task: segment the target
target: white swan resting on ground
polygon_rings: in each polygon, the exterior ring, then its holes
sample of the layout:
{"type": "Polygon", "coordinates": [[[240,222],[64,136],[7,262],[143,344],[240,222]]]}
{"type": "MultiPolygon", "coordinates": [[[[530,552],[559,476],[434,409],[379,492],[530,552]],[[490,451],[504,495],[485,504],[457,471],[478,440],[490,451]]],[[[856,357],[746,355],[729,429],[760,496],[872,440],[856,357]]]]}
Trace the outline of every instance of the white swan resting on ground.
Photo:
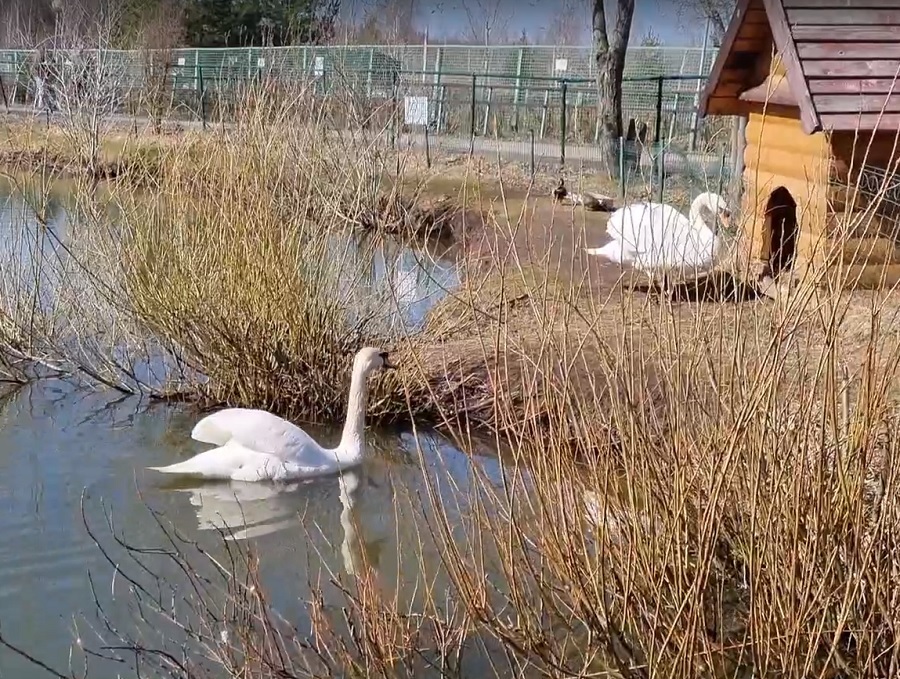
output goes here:
{"type": "Polygon", "coordinates": [[[730,216],[730,211],[725,200],[716,193],[704,192],[692,201],[688,218],[668,204],[650,203],[637,203],[621,208],[612,214],[607,225],[607,232],[613,240],[600,248],[585,248],[588,254],[600,256],[617,263],[628,264],[646,273],[653,279],[657,275],[662,275],[662,288],[668,292],[668,279],[670,275],[696,274],[708,271],[715,262],[720,242],[716,218],[720,217],[727,226],[730,216]],[[702,212],[707,212],[714,222],[711,228],[702,212]]]}
{"type": "Polygon", "coordinates": [[[364,434],[367,393],[367,377],[377,370],[395,368],[390,363],[386,352],[373,348],[364,348],[356,354],[353,365],[346,420],[339,445],[332,449],[322,447],[300,428],[284,419],[262,410],[235,408],[224,409],[201,419],[195,426],[191,435],[192,439],[219,446],[203,452],[185,461],[167,466],[149,468],[162,473],[195,476],[202,478],[239,481],[284,481],[307,478],[338,472],[361,462],[364,451],[364,434]]]}

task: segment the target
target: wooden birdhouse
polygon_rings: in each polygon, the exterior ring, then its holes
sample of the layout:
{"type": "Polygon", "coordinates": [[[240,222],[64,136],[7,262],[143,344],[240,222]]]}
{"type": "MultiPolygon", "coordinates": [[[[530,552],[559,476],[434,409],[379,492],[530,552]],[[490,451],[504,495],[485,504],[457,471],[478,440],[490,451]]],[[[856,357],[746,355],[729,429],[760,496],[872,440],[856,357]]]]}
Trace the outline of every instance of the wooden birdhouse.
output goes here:
{"type": "Polygon", "coordinates": [[[900,282],[900,180],[893,179],[900,152],[900,25],[900,0],[739,0],[701,100],[700,114],[746,117],[742,206],[743,244],[757,273],[776,277],[790,275],[815,283],[839,282],[848,287],[879,287],[900,282]]]}

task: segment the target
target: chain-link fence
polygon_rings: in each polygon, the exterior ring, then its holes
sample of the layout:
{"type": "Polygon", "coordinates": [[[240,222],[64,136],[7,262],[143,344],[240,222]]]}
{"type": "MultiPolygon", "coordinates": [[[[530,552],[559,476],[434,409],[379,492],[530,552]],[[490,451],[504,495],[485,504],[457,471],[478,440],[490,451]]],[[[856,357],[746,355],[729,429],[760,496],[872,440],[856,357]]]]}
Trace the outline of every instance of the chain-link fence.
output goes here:
{"type": "MultiPolygon", "coordinates": [[[[266,75],[292,80],[316,77],[332,72],[396,71],[420,74],[421,84],[459,84],[460,79],[473,74],[495,74],[495,78],[485,77],[481,84],[486,87],[503,85],[512,78],[519,81],[519,95],[523,101],[532,101],[542,93],[532,93],[531,87],[550,79],[593,80],[595,71],[590,49],[544,46],[508,47],[434,46],[380,46],[365,46],[202,49],[175,49],[167,53],[175,80],[196,81],[201,70],[208,80],[247,81],[266,75]]],[[[627,94],[626,106],[639,110],[652,110],[656,96],[651,79],[660,76],[707,76],[715,57],[714,49],[636,47],[629,49],[624,76],[633,83],[627,94]]],[[[140,87],[145,77],[147,54],[139,51],[106,51],[107,58],[119,63],[125,86],[140,87]]],[[[39,53],[25,50],[0,50],[0,66],[5,80],[27,77],[39,53]]]]}
{"type": "MultiPolygon", "coordinates": [[[[397,140],[458,152],[487,152],[532,163],[593,164],[601,162],[596,88],[590,49],[553,47],[377,46],[345,46],[179,50],[136,52],[91,50],[42,52],[0,50],[0,75],[6,107],[51,107],[103,81],[104,99],[117,114],[155,119],[197,120],[205,124],[232,121],[244,108],[303,94],[335,113],[341,109],[345,125],[385,126],[397,140]],[[54,88],[67,91],[68,97],[53,97],[54,88]]],[[[697,106],[715,51],[692,48],[631,48],[628,53],[623,88],[623,111],[626,127],[620,143],[623,167],[654,168],[677,174],[717,173],[731,146],[731,120],[698,118],[697,106]]]]}

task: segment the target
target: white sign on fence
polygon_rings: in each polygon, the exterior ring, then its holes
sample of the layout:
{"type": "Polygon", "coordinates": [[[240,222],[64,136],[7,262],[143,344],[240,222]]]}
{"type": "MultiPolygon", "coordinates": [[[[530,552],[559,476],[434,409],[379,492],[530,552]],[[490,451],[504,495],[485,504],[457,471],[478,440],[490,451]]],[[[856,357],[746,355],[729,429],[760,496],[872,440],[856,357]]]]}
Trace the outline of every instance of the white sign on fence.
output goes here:
{"type": "Polygon", "coordinates": [[[405,114],[405,123],[408,125],[428,125],[428,97],[422,96],[404,96],[405,114]]]}
{"type": "Polygon", "coordinates": [[[267,61],[263,58],[258,58],[257,61],[257,66],[261,68],[265,66],[266,62],[267,61]]]}
{"type": "Polygon", "coordinates": [[[313,72],[316,77],[323,76],[325,71],[325,65],[323,56],[316,56],[314,59],[313,72]]]}
{"type": "Polygon", "coordinates": [[[180,66],[184,66],[185,64],[185,58],[183,57],[179,57],[177,61],[177,65],[180,66]]]}
{"type": "Polygon", "coordinates": [[[558,72],[562,72],[567,71],[568,60],[564,58],[559,58],[555,60],[555,70],[558,72]]]}

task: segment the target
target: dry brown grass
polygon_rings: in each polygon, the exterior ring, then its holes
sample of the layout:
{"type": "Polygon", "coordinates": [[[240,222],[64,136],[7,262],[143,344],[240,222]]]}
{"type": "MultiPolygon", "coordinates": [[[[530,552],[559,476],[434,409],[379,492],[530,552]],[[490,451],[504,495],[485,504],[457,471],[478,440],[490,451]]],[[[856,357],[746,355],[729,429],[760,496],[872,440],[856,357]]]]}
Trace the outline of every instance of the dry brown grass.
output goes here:
{"type": "Polygon", "coordinates": [[[529,664],[556,675],[581,676],[610,669],[625,676],[890,675],[896,671],[896,603],[900,594],[895,545],[900,506],[895,502],[897,419],[900,295],[893,289],[856,293],[802,289],[775,302],[651,305],[618,293],[604,300],[558,284],[558,274],[527,268],[513,256],[498,260],[486,283],[470,282],[455,309],[435,316],[453,351],[482,368],[506,442],[530,471],[528,484],[512,469],[506,493],[518,507],[498,520],[484,510],[485,531],[466,546],[454,546],[448,533],[449,567],[470,615],[529,664]],[[485,538],[499,554],[511,593],[493,606],[480,560],[485,538]],[[447,331],[445,317],[463,319],[465,327],[447,331]],[[587,503],[601,525],[592,527],[584,514],[587,503]]]}
{"type": "MultiPolygon", "coordinates": [[[[310,645],[275,623],[251,557],[240,550],[239,562],[250,560],[249,583],[224,577],[241,635],[214,644],[218,657],[240,658],[231,673],[285,671],[288,676],[322,676],[346,670],[370,676],[419,676],[441,656],[444,676],[465,676],[457,660],[474,649],[493,650],[495,676],[818,676],[893,676],[898,651],[894,640],[900,584],[895,544],[900,518],[894,457],[898,430],[896,381],[900,347],[896,330],[897,296],[891,291],[812,297],[801,294],[777,302],[652,305],[619,293],[600,301],[550,273],[520,265],[512,254],[487,281],[471,279],[434,313],[425,350],[411,342],[404,354],[407,395],[445,388],[436,400],[463,450],[475,446],[458,422],[461,413],[492,413],[497,445],[509,452],[502,489],[485,479],[456,498],[426,476],[427,497],[411,496],[408,513],[424,502],[433,513],[420,549],[437,551],[451,587],[427,594],[425,607],[413,613],[401,607],[389,584],[378,583],[375,565],[345,583],[346,606],[339,612],[312,597],[316,644],[310,645]],[[462,526],[453,517],[460,500],[469,508],[462,526]]],[[[423,562],[422,588],[434,577],[423,562]]],[[[185,564],[205,557],[184,553],[185,564]]]]}

